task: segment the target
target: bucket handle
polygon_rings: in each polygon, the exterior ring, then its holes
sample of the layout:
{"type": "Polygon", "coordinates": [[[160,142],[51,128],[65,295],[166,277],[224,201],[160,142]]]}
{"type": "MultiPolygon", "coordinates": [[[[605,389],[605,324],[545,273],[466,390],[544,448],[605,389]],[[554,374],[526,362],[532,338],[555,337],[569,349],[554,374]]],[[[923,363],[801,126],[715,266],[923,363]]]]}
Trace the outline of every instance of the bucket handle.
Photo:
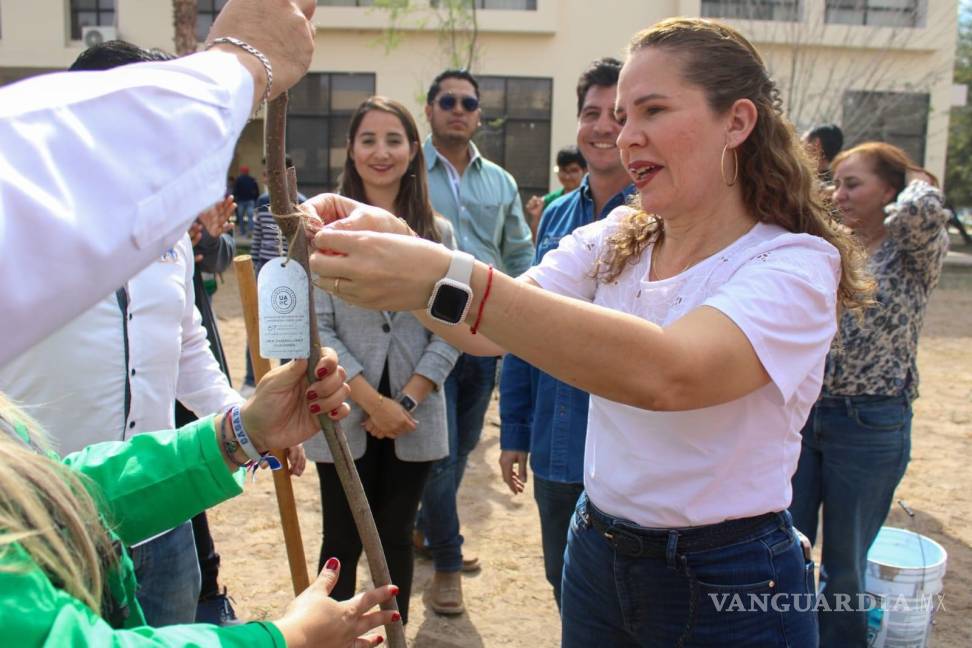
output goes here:
{"type": "Polygon", "coordinates": [[[900,499],[897,502],[899,505],[909,517],[909,529],[917,538],[922,560],[922,576],[919,593],[923,595],[926,578],[927,563],[924,549],[924,545],[922,537],[915,529],[915,513],[907,504],[904,500],[900,499]]]}

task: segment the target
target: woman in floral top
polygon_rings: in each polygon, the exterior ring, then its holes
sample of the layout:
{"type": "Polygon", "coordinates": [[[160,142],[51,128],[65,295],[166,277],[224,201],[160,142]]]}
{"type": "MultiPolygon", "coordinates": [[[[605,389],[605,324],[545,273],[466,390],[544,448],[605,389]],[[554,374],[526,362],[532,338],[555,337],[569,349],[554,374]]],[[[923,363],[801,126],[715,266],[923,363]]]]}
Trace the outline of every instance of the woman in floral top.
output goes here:
{"type": "Polygon", "coordinates": [[[819,507],[823,505],[824,529],[821,581],[830,609],[836,608],[838,594],[849,594],[852,611],[822,611],[820,615],[821,646],[865,646],[866,616],[857,603],[862,587],[867,552],[889,511],[895,488],[903,476],[910,455],[911,404],[919,393],[916,363],[917,343],[930,293],[939,280],[948,244],[946,229],[948,214],[935,178],[913,163],[902,150],[886,143],[864,143],[840,154],[833,163],[835,186],[834,200],[846,225],[852,229],[868,252],[870,269],[877,283],[876,304],[862,314],[843,314],[839,333],[827,358],[822,393],[803,430],[803,447],[793,485],[792,513],[795,526],[815,541],[819,507]]]}

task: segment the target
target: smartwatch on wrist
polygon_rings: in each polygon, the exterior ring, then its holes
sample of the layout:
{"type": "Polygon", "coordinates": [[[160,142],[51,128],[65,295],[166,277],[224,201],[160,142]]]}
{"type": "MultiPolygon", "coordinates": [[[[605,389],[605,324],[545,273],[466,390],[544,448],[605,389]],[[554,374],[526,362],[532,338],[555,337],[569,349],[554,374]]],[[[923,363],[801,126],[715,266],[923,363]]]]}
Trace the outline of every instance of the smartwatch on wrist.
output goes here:
{"type": "Polygon", "coordinates": [[[457,325],[465,320],[472,302],[472,291],[470,287],[471,276],[475,261],[473,255],[455,249],[452,253],[452,259],[447,274],[435,284],[428,305],[427,311],[430,316],[437,321],[448,325],[457,325]]]}
{"type": "Polygon", "coordinates": [[[407,394],[403,393],[398,397],[398,402],[403,408],[407,413],[412,413],[416,408],[418,404],[414,399],[407,394]]]}

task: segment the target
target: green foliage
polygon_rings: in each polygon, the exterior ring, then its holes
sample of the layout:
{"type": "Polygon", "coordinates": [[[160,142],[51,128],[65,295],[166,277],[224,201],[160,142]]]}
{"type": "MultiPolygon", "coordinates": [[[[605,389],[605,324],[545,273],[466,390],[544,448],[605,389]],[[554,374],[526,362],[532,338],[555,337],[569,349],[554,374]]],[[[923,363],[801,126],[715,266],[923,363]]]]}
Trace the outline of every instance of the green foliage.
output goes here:
{"type": "MultiPolygon", "coordinates": [[[[951,109],[945,183],[950,201],[956,206],[972,206],[972,105],[951,109]]],[[[969,86],[972,82],[972,8],[966,5],[960,8],[958,40],[955,61],[953,83],[969,86]]]]}
{"type": "Polygon", "coordinates": [[[407,19],[412,28],[424,29],[433,27],[437,32],[447,67],[473,69],[479,56],[478,35],[478,16],[474,0],[431,0],[427,6],[417,6],[410,0],[374,0],[374,8],[388,13],[388,24],[379,40],[384,47],[387,54],[399,46],[403,36],[403,25],[407,19]]]}

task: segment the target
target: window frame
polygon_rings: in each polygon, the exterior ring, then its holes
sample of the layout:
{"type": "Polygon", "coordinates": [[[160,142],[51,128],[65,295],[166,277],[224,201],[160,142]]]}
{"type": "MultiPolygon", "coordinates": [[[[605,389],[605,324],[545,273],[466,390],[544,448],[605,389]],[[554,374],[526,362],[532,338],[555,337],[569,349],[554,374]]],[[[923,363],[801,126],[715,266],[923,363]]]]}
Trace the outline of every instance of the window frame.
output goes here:
{"type": "MultiPolygon", "coordinates": [[[[288,105],[288,121],[309,120],[317,120],[326,124],[326,130],[328,139],[327,158],[324,169],[324,179],[308,178],[305,165],[299,161],[294,153],[300,147],[295,147],[291,139],[295,134],[293,129],[287,128],[286,149],[294,158],[299,188],[303,192],[306,186],[316,193],[320,190],[329,191],[336,191],[340,176],[340,170],[332,176],[332,169],[343,168],[344,159],[340,159],[340,164],[334,165],[330,155],[334,148],[331,144],[335,131],[334,125],[349,120],[358,106],[351,108],[333,109],[334,91],[334,79],[338,77],[361,77],[369,80],[371,89],[365,98],[375,95],[376,89],[377,74],[372,72],[310,71],[299,83],[324,76],[328,77],[326,106],[316,107],[295,106],[293,102],[288,105]]],[[[344,130],[341,135],[347,135],[344,130]]]]}
{"type": "Polygon", "coordinates": [[[552,77],[500,75],[477,75],[477,80],[481,87],[487,82],[499,80],[503,81],[503,108],[500,115],[488,114],[484,107],[481,114],[483,124],[472,139],[482,151],[479,141],[482,134],[488,132],[500,134],[500,149],[502,153],[498,159],[490,159],[513,175],[524,205],[530,196],[547,194],[550,190],[549,171],[552,165],[551,144],[553,134],[552,119],[554,94],[553,89],[554,80],[552,77]],[[548,137],[543,148],[546,163],[542,167],[546,173],[545,185],[524,185],[511,169],[507,159],[507,131],[509,124],[527,124],[540,122],[547,125],[548,137]],[[544,117],[511,116],[509,87],[510,81],[538,81],[547,83],[549,90],[549,100],[544,117]],[[491,129],[489,122],[502,119],[502,126],[497,129],[491,129]]]}
{"type": "Polygon", "coordinates": [[[846,139],[844,148],[846,149],[865,141],[884,141],[903,149],[920,165],[924,165],[928,147],[928,135],[929,121],[932,114],[930,92],[911,92],[887,90],[845,90],[841,99],[842,121],[846,139]],[[912,133],[896,127],[900,123],[912,124],[921,122],[921,133],[912,133]],[[857,119],[855,114],[876,115],[871,122],[860,128],[856,124],[857,119]],[[900,102],[902,117],[895,114],[896,105],[892,104],[881,106],[882,102],[892,102],[896,100],[900,102]],[[920,103],[920,109],[924,112],[922,120],[915,119],[915,110],[920,103]],[[868,101],[876,102],[874,106],[857,107],[868,101]],[[919,141],[920,145],[916,148],[907,142],[919,141]]]}
{"type": "Polygon", "coordinates": [[[105,27],[113,27],[116,25],[117,13],[117,0],[91,0],[95,5],[93,9],[87,9],[78,7],[78,0],[69,0],[68,7],[70,36],[72,41],[78,41],[82,40],[83,34],[83,28],[88,26],[105,27]],[[96,17],[94,25],[81,25],[79,18],[80,13],[94,13],[96,17]],[[107,13],[112,15],[110,22],[102,22],[102,15],[107,13]],[[111,9],[102,9],[101,4],[107,2],[111,2],[111,9]]]}
{"type": "Polygon", "coordinates": [[[200,5],[202,0],[196,0],[197,13],[195,29],[197,42],[204,42],[208,34],[209,29],[212,25],[216,17],[222,9],[222,7],[217,7],[217,3],[222,2],[224,6],[228,0],[205,0],[213,9],[203,9],[200,5]],[[205,33],[200,34],[199,26],[199,19],[204,16],[208,16],[209,20],[205,33]]]}
{"type": "Polygon", "coordinates": [[[824,24],[878,27],[903,28],[917,28],[922,26],[924,11],[924,0],[907,0],[914,6],[911,10],[902,10],[882,5],[882,0],[825,0],[824,24]],[[869,13],[878,13],[884,15],[899,13],[904,14],[910,12],[912,17],[911,24],[897,25],[882,23],[873,24],[868,21],[869,13]],[[832,20],[832,11],[861,11],[861,22],[848,22],[832,20]]]}
{"type": "Polygon", "coordinates": [[[700,0],[700,17],[730,20],[743,20],[769,22],[802,22],[804,11],[804,0],[700,0]],[[723,12],[715,11],[710,13],[706,11],[707,6],[713,8],[734,8],[755,7],[768,9],[771,14],[775,7],[786,8],[793,6],[793,16],[782,18],[739,15],[739,16],[727,15],[723,12]]]}

